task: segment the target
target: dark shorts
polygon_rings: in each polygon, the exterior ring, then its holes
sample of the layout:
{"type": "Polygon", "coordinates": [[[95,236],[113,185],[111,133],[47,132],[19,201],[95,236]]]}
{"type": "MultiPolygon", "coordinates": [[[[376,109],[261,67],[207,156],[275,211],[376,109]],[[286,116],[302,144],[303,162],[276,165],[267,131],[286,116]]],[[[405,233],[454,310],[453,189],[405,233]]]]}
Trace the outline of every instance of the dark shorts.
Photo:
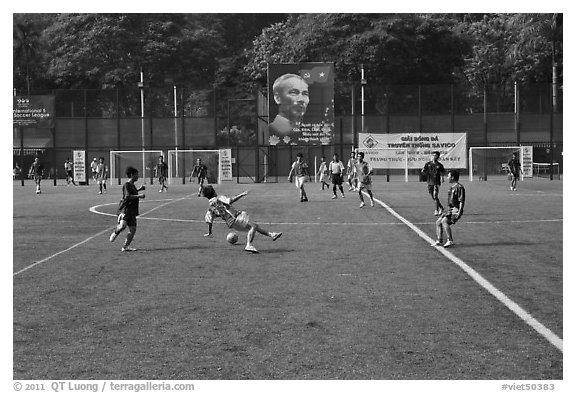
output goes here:
{"type": "Polygon", "coordinates": [[[439,190],[439,185],[432,185],[428,184],[428,191],[431,196],[434,197],[434,196],[438,196],[439,190]]]}
{"type": "Polygon", "coordinates": [[[333,185],[342,185],[342,176],[339,174],[332,174],[331,180],[333,185]]]}
{"type": "Polygon", "coordinates": [[[73,177],[73,171],[71,170],[67,170],[69,171],[66,171],[68,177],[73,177]]]}
{"type": "Polygon", "coordinates": [[[510,174],[510,180],[515,179],[517,180],[520,179],[520,173],[516,173],[512,172],[510,174]]]}
{"type": "Polygon", "coordinates": [[[129,227],[133,227],[137,226],[137,216],[133,215],[125,214],[124,213],[123,220],[127,222],[127,224],[129,227]]]}
{"type": "Polygon", "coordinates": [[[162,183],[166,181],[166,177],[164,176],[159,176],[158,180],[160,184],[161,183],[162,183]]]}

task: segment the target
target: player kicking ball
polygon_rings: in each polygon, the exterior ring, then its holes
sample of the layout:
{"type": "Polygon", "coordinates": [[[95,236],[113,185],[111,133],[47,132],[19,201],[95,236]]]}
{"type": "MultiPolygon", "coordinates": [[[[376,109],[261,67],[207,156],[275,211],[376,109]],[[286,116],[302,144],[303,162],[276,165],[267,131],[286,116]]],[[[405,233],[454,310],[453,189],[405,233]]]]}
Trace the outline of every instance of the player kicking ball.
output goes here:
{"type": "Polygon", "coordinates": [[[244,211],[239,211],[231,205],[241,198],[248,194],[246,191],[234,197],[230,197],[223,195],[218,196],[215,190],[211,185],[204,186],[201,192],[203,196],[209,199],[209,208],[205,216],[205,221],[208,225],[208,232],[204,236],[208,237],[212,236],[212,226],[215,217],[221,217],[226,223],[229,228],[241,231],[248,231],[245,251],[252,253],[259,253],[252,243],[256,232],[272,238],[273,241],[277,240],[282,234],[282,232],[270,232],[262,228],[257,224],[251,221],[249,215],[244,211]]]}
{"type": "Polygon", "coordinates": [[[124,252],[137,251],[137,249],[130,247],[130,245],[136,233],[137,222],[136,218],[139,213],[139,200],[145,198],[145,194],[139,194],[139,192],[145,190],[145,186],[143,185],[138,188],[134,184],[139,178],[138,170],[130,166],[126,170],[126,174],[129,179],[124,185],[122,190],[123,196],[119,204],[118,213],[118,224],[111,235],[109,239],[112,243],[120,233],[127,228],[130,229],[128,233],[121,251],[124,252]]]}
{"type": "Polygon", "coordinates": [[[442,238],[443,231],[446,232],[447,241],[443,246],[446,248],[454,245],[452,234],[451,225],[454,225],[461,217],[464,211],[465,197],[465,189],[459,182],[459,172],[456,170],[450,170],[448,173],[448,180],[451,185],[448,194],[448,209],[443,212],[436,222],[436,229],[437,241],[431,245],[434,246],[441,246],[443,241],[442,238]]]}

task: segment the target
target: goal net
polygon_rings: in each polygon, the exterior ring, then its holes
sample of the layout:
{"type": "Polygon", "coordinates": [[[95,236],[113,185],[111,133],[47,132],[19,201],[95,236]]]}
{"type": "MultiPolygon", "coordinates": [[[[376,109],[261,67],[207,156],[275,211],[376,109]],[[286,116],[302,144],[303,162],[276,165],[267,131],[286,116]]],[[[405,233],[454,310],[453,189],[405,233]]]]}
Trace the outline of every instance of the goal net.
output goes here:
{"type": "Polygon", "coordinates": [[[365,153],[364,161],[368,162],[373,169],[375,174],[385,174],[393,176],[398,176],[404,180],[402,181],[409,182],[408,171],[408,148],[371,148],[361,150],[365,153]]]}
{"type": "Polygon", "coordinates": [[[553,164],[547,163],[539,163],[533,162],[533,177],[543,177],[547,178],[550,177],[550,174],[559,178],[560,178],[560,168],[559,163],[555,162],[553,164]]]}
{"type": "Polygon", "coordinates": [[[488,178],[503,178],[507,177],[509,172],[507,164],[512,157],[512,153],[516,153],[522,169],[521,178],[522,181],[527,176],[531,176],[532,172],[531,151],[532,146],[517,146],[515,147],[470,147],[469,152],[469,173],[470,181],[473,181],[475,178],[479,180],[488,180],[488,178]]]}
{"type": "Polygon", "coordinates": [[[126,167],[131,166],[137,169],[139,173],[139,182],[142,184],[150,184],[153,182],[154,170],[158,162],[160,156],[164,155],[161,150],[145,150],[123,151],[116,151],[112,150],[110,153],[110,162],[109,166],[110,170],[110,184],[122,184],[122,179],[126,179],[126,167]]]}
{"type": "MultiPolygon", "coordinates": [[[[207,173],[206,181],[211,184],[219,184],[222,180],[222,159],[220,150],[168,150],[167,160],[168,168],[168,178],[169,184],[176,184],[180,180],[183,184],[190,179],[193,169],[196,164],[198,159],[208,168],[207,173]]],[[[197,175],[195,174],[192,180],[194,181],[197,175]]]]}

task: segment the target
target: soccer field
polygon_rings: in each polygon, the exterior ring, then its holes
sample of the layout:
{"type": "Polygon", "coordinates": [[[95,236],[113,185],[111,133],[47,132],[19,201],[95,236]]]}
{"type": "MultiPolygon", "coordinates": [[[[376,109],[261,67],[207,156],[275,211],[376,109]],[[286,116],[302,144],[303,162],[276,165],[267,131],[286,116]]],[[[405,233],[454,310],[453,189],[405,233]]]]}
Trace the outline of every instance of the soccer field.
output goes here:
{"type": "MultiPolygon", "coordinates": [[[[455,247],[446,249],[429,246],[435,238],[433,206],[425,183],[389,182],[378,176],[374,178],[375,207],[359,208],[358,194],[346,191],[346,198],[331,199],[332,191],[320,191],[320,184],[306,184],[310,202],[300,203],[297,189],[289,183],[239,185],[232,182],[214,186],[218,193],[232,196],[246,190],[250,193],[235,204],[266,229],[284,232],[277,242],[256,233],[255,245],[261,254],[248,254],[243,250],[245,233],[236,246],[226,243],[227,228],[221,221],[214,225],[214,237],[205,239],[207,199],[197,197],[197,184],[173,185],[165,194],[149,184],[139,210],[138,230],[132,244],[139,252],[120,253],[125,232],[112,244],[108,239],[116,220],[115,212],[122,187],[110,186],[107,194],[97,195],[96,185],[74,187],[43,185],[43,194],[35,195],[33,183],[13,186],[13,379],[53,379],[284,380],[309,379],[390,380],[563,380],[563,327],[562,182],[539,179],[520,181],[517,192],[510,191],[506,179],[481,182],[460,181],[466,188],[465,214],[453,228],[455,247]]],[[[441,186],[441,200],[444,205],[449,185],[441,186]]]]}

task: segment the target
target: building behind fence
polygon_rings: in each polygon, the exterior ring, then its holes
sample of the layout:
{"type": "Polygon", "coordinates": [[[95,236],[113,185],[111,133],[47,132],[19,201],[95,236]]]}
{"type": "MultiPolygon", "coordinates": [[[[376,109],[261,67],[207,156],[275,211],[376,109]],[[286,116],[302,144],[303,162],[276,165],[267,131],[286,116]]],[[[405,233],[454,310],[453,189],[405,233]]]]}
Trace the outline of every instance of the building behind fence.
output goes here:
{"type": "Polygon", "coordinates": [[[284,179],[297,152],[302,151],[310,161],[323,156],[329,159],[335,152],[345,159],[353,147],[358,145],[357,133],[467,133],[468,146],[506,146],[529,145],[534,146],[534,161],[546,163],[558,162],[562,168],[563,135],[562,96],[553,97],[551,84],[515,86],[495,94],[488,89],[476,90],[453,85],[373,86],[367,91],[364,114],[360,113],[360,86],[339,84],[336,90],[335,105],[335,136],[331,145],[313,146],[267,146],[264,141],[264,130],[268,123],[266,98],[258,93],[241,97],[230,97],[228,90],[195,90],[171,86],[166,88],[144,88],[143,114],[138,89],[112,90],[69,90],[35,91],[30,95],[54,95],[56,99],[56,119],[54,129],[14,129],[13,146],[14,164],[23,162],[25,173],[39,150],[43,156],[49,178],[64,178],[63,163],[73,150],[85,150],[87,162],[94,157],[109,157],[110,150],[129,150],[212,149],[231,148],[235,163],[233,170],[234,177],[256,182],[284,179]]]}

